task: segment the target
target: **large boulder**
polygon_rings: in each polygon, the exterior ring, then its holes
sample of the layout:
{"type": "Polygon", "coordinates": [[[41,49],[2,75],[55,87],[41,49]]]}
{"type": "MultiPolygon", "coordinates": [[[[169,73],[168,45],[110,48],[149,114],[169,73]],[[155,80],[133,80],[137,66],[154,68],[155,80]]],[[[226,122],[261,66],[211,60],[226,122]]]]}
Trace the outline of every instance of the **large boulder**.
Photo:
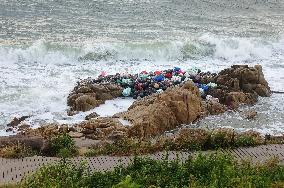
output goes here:
{"type": "Polygon", "coordinates": [[[268,85],[267,81],[265,80],[261,65],[255,65],[254,67],[250,67],[246,65],[233,65],[231,68],[225,69],[220,72],[217,77],[216,82],[218,85],[222,85],[228,87],[229,91],[242,91],[248,93],[255,93],[263,97],[267,97],[271,95],[270,87],[268,85]]]}
{"type": "Polygon", "coordinates": [[[69,115],[75,114],[78,111],[87,111],[96,107],[103,103],[107,100],[110,100],[118,97],[121,96],[122,90],[123,89],[119,86],[114,84],[109,83],[107,84],[95,84],[90,80],[84,80],[80,82],[79,82],[72,92],[69,95],[67,99],[67,104],[70,108],[69,115]]]}
{"type": "Polygon", "coordinates": [[[166,91],[161,94],[157,95],[151,96],[138,102],[133,104],[125,114],[124,112],[124,119],[128,120],[132,125],[129,131],[129,135],[132,137],[137,137],[144,138],[158,135],[163,133],[166,131],[171,130],[182,124],[188,124],[198,119],[201,115],[201,99],[198,88],[194,86],[192,82],[186,82],[183,86],[179,87],[168,88],[166,91]]]}

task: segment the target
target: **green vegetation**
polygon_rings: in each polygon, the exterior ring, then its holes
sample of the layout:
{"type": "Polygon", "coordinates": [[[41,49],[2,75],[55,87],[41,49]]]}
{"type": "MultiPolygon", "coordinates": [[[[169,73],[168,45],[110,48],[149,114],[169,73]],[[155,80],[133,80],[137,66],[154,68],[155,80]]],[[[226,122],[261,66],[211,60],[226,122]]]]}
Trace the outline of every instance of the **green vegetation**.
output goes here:
{"type": "Polygon", "coordinates": [[[74,156],[78,154],[78,149],[76,148],[74,140],[67,134],[65,133],[66,134],[59,135],[53,138],[49,141],[50,147],[50,152],[51,156],[64,157],[62,158],[70,157],[74,156]]]}
{"type": "Polygon", "coordinates": [[[33,156],[39,153],[39,151],[34,150],[31,148],[22,144],[18,143],[10,145],[4,147],[0,149],[0,157],[7,158],[17,158],[28,157],[33,156]]]}
{"type": "Polygon", "coordinates": [[[190,158],[183,163],[179,160],[171,161],[166,158],[160,161],[147,158],[134,158],[133,162],[127,167],[120,166],[111,171],[90,173],[83,163],[79,166],[74,166],[70,163],[61,162],[61,163],[40,168],[37,172],[26,178],[20,183],[19,187],[56,187],[60,188],[67,187],[79,187],[112,188],[138,188],[142,187],[151,188],[208,188],[221,188],[225,187],[238,188],[258,188],[283,187],[284,183],[284,166],[279,165],[278,160],[272,160],[262,165],[258,164],[254,165],[247,161],[239,162],[235,161],[232,156],[218,153],[219,154],[199,155],[195,158],[190,158]]]}
{"type": "Polygon", "coordinates": [[[130,155],[141,154],[154,153],[158,151],[172,150],[173,151],[188,151],[213,150],[221,148],[230,148],[241,147],[254,146],[267,143],[264,139],[259,133],[251,131],[242,133],[237,133],[230,129],[217,129],[213,131],[209,131],[204,129],[183,129],[174,137],[162,137],[152,140],[142,140],[130,138],[126,138],[112,143],[107,143],[103,145],[98,145],[94,146],[85,154],[86,156],[109,155],[130,155]]]}

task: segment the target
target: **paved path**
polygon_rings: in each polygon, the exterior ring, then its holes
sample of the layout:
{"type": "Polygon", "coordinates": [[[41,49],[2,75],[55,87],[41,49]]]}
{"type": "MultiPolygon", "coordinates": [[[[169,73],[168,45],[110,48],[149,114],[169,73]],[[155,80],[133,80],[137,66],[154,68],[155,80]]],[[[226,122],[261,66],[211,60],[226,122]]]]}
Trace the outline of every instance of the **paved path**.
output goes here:
{"type": "MultiPolygon", "coordinates": [[[[21,181],[22,177],[29,173],[33,172],[41,166],[59,161],[60,158],[35,156],[36,157],[28,157],[21,159],[8,159],[0,158],[0,184],[11,183],[15,183],[21,181]]],[[[284,164],[284,145],[265,145],[261,146],[246,148],[241,148],[229,150],[222,150],[220,152],[229,153],[236,157],[236,159],[250,159],[254,162],[263,162],[273,157],[278,157],[281,163],[284,164]]],[[[83,160],[87,162],[89,167],[91,171],[102,171],[111,170],[115,167],[119,165],[128,165],[134,157],[119,157],[103,156],[98,157],[77,157],[70,159],[74,162],[77,163],[83,160]]],[[[171,160],[176,159],[177,153],[181,160],[185,160],[191,155],[195,155],[198,153],[180,152],[169,152],[169,159],[171,160]]],[[[146,155],[149,157],[160,160],[165,156],[165,153],[161,152],[151,155],[146,155]]],[[[200,152],[205,154],[209,152],[215,152],[213,151],[207,151],[203,152],[200,152]]]]}

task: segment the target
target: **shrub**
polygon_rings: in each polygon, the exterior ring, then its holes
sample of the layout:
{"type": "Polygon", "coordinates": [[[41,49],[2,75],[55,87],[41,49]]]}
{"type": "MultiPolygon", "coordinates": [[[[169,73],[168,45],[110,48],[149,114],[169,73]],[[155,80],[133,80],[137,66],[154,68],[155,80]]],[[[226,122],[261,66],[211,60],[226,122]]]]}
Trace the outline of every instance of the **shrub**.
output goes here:
{"type": "Polygon", "coordinates": [[[50,153],[52,156],[63,157],[67,157],[74,156],[78,154],[78,150],[75,145],[75,143],[71,137],[67,134],[66,133],[64,134],[56,136],[58,137],[51,138],[50,142],[49,140],[50,148],[50,153]]]}
{"type": "Polygon", "coordinates": [[[232,129],[220,128],[221,129],[217,129],[212,132],[211,135],[209,143],[208,148],[225,148],[229,147],[234,146],[234,137],[235,133],[232,129]]]}
{"type": "Polygon", "coordinates": [[[181,129],[179,133],[174,141],[176,145],[176,149],[189,150],[199,150],[204,149],[204,148],[208,142],[209,138],[210,140],[210,136],[209,132],[203,129],[181,129]]]}
{"type": "Polygon", "coordinates": [[[49,188],[47,187],[54,188],[52,187],[63,188],[67,187],[69,188],[86,187],[90,186],[89,182],[88,180],[90,175],[87,170],[86,166],[82,163],[81,165],[77,166],[72,165],[70,162],[62,161],[58,164],[52,165],[42,167],[35,173],[23,179],[21,183],[20,182],[20,187],[27,188],[33,188],[44,187],[49,188]]]}

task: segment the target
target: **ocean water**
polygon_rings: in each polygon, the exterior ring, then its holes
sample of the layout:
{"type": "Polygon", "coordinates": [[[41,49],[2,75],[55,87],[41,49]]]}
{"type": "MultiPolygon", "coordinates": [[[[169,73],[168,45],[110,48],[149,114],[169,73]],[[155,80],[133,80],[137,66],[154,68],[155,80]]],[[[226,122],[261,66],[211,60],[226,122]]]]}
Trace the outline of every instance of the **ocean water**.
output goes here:
{"type": "MultiPolygon", "coordinates": [[[[139,0],[109,0],[85,1],[73,0],[68,1],[47,0],[43,1],[33,0],[0,0],[0,135],[12,134],[4,132],[5,126],[14,117],[25,115],[32,115],[27,121],[36,127],[47,122],[71,123],[81,121],[87,113],[82,113],[70,118],[66,113],[67,108],[66,99],[69,93],[79,79],[98,76],[102,71],[112,74],[118,72],[136,73],[145,70],[151,70],[171,68],[177,66],[185,69],[195,66],[204,71],[210,71],[217,72],[234,64],[262,65],[265,76],[274,91],[284,91],[284,1],[280,0],[139,0]]],[[[261,98],[255,106],[251,107],[257,110],[258,116],[256,120],[248,121],[243,118],[240,112],[228,112],[219,116],[211,116],[199,122],[197,126],[204,127],[228,126],[239,130],[254,129],[263,133],[280,134],[284,132],[284,94],[274,94],[269,98],[261,98]]],[[[98,110],[93,110],[105,115],[126,109],[132,103],[128,98],[109,102],[98,110]]],[[[243,107],[239,110],[245,110],[249,107],[243,107]]]]}

